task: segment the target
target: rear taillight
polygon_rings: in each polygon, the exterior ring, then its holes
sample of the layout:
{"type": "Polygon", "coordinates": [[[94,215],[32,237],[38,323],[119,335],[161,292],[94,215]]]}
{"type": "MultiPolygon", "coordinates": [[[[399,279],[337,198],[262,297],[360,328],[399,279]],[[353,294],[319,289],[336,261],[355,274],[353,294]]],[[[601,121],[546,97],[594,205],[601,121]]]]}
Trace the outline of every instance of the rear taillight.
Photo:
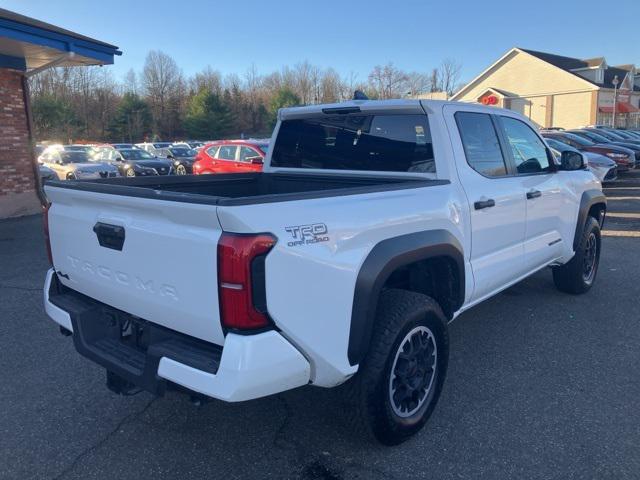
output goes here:
{"type": "Polygon", "coordinates": [[[43,231],[45,240],[45,244],[49,262],[52,267],[53,265],[53,261],[51,247],[49,231],[49,221],[48,216],[51,205],[52,204],[48,203],[43,208],[43,231]]]}
{"type": "Polygon", "coordinates": [[[270,322],[266,310],[266,304],[264,278],[264,263],[266,254],[272,249],[276,242],[276,238],[269,234],[250,235],[223,233],[220,238],[218,245],[218,273],[220,312],[222,325],[227,328],[247,330],[264,328],[269,326],[270,322]]]}

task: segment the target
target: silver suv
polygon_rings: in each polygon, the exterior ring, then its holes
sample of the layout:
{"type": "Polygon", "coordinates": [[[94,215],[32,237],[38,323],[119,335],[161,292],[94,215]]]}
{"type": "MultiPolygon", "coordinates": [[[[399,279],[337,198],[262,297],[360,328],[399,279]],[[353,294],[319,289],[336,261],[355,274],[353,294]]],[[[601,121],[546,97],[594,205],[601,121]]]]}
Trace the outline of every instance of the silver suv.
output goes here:
{"type": "Polygon", "coordinates": [[[120,176],[117,168],[107,163],[91,161],[91,157],[86,149],[78,148],[75,146],[53,146],[48,148],[42,153],[38,159],[39,163],[52,169],[60,180],[85,179],[110,178],[120,176]]]}

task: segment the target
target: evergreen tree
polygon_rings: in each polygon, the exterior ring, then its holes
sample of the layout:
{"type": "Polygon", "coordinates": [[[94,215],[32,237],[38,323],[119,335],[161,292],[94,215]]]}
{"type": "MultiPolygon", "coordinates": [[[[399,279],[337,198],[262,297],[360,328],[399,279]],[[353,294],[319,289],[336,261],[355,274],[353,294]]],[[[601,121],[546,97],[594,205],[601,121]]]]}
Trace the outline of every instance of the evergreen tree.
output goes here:
{"type": "Polygon", "coordinates": [[[277,113],[280,108],[295,106],[302,104],[299,96],[291,89],[287,87],[281,87],[272,98],[270,104],[270,120],[271,128],[273,128],[277,121],[277,113]]]}
{"type": "Polygon", "coordinates": [[[191,138],[203,139],[204,140],[221,138],[231,133],[233,125],[233,120],[231,112],[227,105],[219,95],[205,89],[200,89],[200,91],[190,99],[188,105],[184,123],[186,134],[191,138]]]}
{"type": "Polygon", "coordinates": [[[146,102],[141,99],[138,95],[132,92],[126,92],[123,96],[111,125],[110,130],[112,138],[122,142],[128,142],[132,143],[144,140],[145,134],[149,132],[151,125],[151,115],[150,110],[146,102]]]}

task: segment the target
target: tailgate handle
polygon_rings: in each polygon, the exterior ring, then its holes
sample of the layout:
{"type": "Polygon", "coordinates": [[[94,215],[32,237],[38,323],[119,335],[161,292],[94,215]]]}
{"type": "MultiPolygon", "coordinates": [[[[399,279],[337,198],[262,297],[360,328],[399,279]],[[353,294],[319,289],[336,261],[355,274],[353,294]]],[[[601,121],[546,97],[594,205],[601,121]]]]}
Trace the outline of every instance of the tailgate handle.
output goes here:
{"type": "Polygon", "coordinates": [[[111,249],[121,251],[125,240],[125,227],[98,222],[93,228],[93,230],[96,234],[100,246],[111,249]]]}

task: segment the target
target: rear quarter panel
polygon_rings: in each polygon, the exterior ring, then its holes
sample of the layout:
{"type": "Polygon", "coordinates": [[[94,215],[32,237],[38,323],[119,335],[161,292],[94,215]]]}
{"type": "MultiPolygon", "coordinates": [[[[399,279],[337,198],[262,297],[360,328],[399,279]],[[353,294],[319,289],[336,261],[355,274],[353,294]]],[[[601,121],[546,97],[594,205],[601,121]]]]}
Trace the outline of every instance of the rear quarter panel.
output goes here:
{"type": "Polygon", "coordinates": [[[319,386],[334,386],[356,371],[358,367],[349,365],[347,354],[356,277],[365,258],[376,244],[385,239],[424,230],[443,229],[450,231],[463,244],[465,220],[461,203],[452,184],[375,193],[243,206],[219,206],[218,214],[223,230],[241,233],[270,232],[278,238],[277,244],[267,257],[266,268],[266,283],[268,310],[274,321],[286,337],[301,349],[312,365],[312,381],[319,386]],[[315,228],[321,241],[312,243],[299,242],[304,225],[315,228]]]}

